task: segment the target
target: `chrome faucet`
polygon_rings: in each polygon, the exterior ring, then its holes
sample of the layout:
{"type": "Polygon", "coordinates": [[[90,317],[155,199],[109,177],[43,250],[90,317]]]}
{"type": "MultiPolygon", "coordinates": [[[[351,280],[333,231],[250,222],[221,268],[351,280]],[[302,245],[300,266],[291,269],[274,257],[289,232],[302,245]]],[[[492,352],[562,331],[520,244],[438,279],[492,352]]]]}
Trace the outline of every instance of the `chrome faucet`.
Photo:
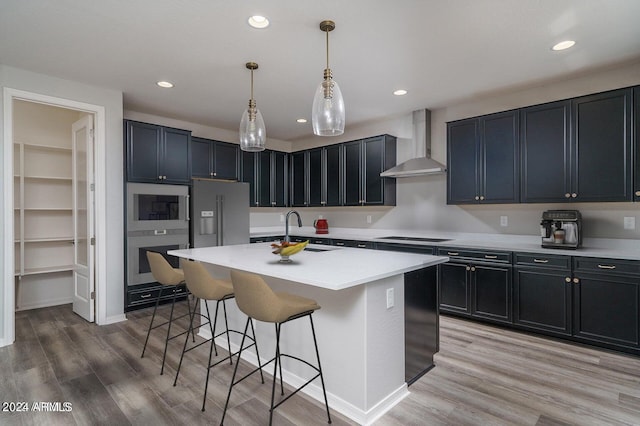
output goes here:
{"type": "Polygon", "coordinates": [[[302,222],[300,216],[297,211],[292,210],[287,213],[285,221],[285,234],[284,241],[286,242],[290,242],[289,229],[289,219],[290,215],[294,214],[297,216],[298,222],[298,226],[302,228],[302,222]]]}

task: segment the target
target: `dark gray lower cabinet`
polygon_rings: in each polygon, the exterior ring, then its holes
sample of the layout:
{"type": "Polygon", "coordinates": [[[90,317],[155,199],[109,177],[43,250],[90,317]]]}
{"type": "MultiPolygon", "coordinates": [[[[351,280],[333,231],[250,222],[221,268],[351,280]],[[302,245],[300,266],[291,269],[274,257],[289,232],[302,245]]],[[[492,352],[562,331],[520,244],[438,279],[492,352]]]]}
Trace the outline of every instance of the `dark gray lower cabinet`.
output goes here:
{"type": "Polygon", "coordinates": [[[554,256],[535,254],[522,254],[516,253],[516,267],[514,271],[513,311],[514,315],[514,324],[523,328],[566,336],[570,336],[572,332],[572,295],[571,258],[567,256],[554,256]]]}
{"type": "Polygon", "coordinates": [[[512,323],[511,302],[512,278],[511,254],[504,252],[494,252],[474,250],[462,250],[446,248],[439,248],[437,254],[450,257],[450,262],[439,265],[440,307],[441,311],[490,320],[503,323],[512,323]]]}
{"type": "Polygon", "coordinates": [[[573,297],[574,309],[574,323],[573,332],[574,336],[592,342],[598,342],[625,348],[640,349],[640,262],[605,259],[585,258],[575,257],[574,262],[573,297]]]}

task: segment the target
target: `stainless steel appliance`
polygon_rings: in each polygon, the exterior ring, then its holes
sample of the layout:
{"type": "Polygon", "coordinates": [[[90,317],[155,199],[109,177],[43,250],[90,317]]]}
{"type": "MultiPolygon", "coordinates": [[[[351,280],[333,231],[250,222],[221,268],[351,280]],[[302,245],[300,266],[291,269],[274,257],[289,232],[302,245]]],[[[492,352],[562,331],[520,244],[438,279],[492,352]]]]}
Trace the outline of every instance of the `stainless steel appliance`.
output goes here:
{"type": "Polygon", "coordinates": [[[547,248],[553,248],[576,249],[582,246],[582,222],[581,213],[576,210],[549,210],[543,212],[540,226],[542,241],[542,247],[547,248]]]}
{"type": "Polygon", "coordinates": [[[163,253],[167,259],[174,267],[178,267],[178,260],[165,254],[169,250],[189,248],[189,186],[159,184],[127,183],[127,244],[126,248],[127,276],[127,286],[154,282],[147,260],[146,251],[150,250],[163,253]]]}
{"type": "Polygon", "coordinates": [[[226,245],[243,244],[249,243],[249,208],[250,200],[249,195],[250,187],[249,183],[215,181],[194,179],[192,184],[191,207],[193,214],[191,229],[191,242],[193,247],[205,247],[226,245]]]}

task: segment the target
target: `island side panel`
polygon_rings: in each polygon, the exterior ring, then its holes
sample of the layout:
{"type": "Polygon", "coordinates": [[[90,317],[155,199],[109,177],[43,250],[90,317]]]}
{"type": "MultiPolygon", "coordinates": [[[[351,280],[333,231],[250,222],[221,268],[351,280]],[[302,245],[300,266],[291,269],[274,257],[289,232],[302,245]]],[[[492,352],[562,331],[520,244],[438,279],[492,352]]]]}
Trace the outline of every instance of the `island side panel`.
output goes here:
{"type": "MultiPolygon", "coordinates": [[[[366,286],[366,332],[367,396],[366,407],[368,411],[375,409],[384,412],[394,405],[408,393],[405,381],[404,314],[404,275],[402,274],[369,283],[366,286]],[[387,290],[393,291],[393,307],[387,308],[387,290]]],[[[373,412],[369,414],[375,416],[373,412]]]]}

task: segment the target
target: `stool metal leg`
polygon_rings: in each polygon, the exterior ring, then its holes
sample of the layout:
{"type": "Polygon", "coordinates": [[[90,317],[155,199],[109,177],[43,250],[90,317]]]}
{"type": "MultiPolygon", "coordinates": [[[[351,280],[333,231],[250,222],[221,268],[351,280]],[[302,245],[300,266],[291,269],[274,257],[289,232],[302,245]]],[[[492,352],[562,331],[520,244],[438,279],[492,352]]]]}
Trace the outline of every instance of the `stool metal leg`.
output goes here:
{"type": "Polygon", "coordinates": [[[142,355],[141,353],[141,358],[143,358],[145,353],[146,348],[152,328],[156,313],[162,294],[162,290],[160,290],[157,297],[156,302],[152,316],[151,322],[150,322],[147,334],[143,348],[142,355]]]}
{"type": "MultiPolygon", "coordinates": [[[[275,326],[276,332],[276,348],[274,362],[274,368],[271,397],[270,410],[269,425],[272,424],[274,408],[275,393],[275,389],[277,378],[278,365],[281,364],[280,355],[279,345],[280,335],[280,324],[276,322],[275,326]]],[[[284,394],[282,382],[282,372],[281,374],[281,380],[282,394],[284,394]]]]}
{"type": "Polygon", "coordinates": [[[322,370],[321,366],[319,352],[316,337],[312,315],[310,314],[309,316],[311,327],[316,355],[317,357],[318,369],[320,376],[325,403],[328,419],[328,423],[332,423],[330,415],[328,403],[325,386],[322,370]]]}
{"type": "MultiPolygon", "coordinates": [[[[162,364],[160,375],[163,375],[164,368],[167,350],[170,333],[172,323],[173,319],[173,314],[175,305],[175,301],[177,293],[175,291],[177,287],[178,286],[174,286],[174,290],[171,309],[170,314],[170,316],[168,324],[167,334],[165,342],[165,346],[163,355],[162,364]]],[[[188,336],[188,331],[187,333],[187,338],[188,336]]]]}
{"type": "Polygon", "coordinates": [[[254,329],[253,321],[250,321],[251,328],[253,339],[254,344],[256,352],[256,356],[258,361],[258,365],[260,372],[261,379],[261,383],[264,384],[264,377],[263,375],[261,359],[259,355],[259,352],[254,329]]]}
{"type": "Polygon", "coordinates": [[[222,426],[224,421],[230,398],[236,375],[240,361],[246,335],[251,320],[248,316],[244,331],[243,336],[241,340],[240,348],[238,353],[238,357],[231,380],[227,397],[224,408],[223,413],[220,424],[222,426]]]}
{"type": "MultiPolygon", "coordinates": [[[[205,303],[209,325],[212,337],[211,338],[211,342],[208,361],[207,366],[207,370],[203,400],[202,408],[201,411],[205,412],[206,394],[207,396],[209,378],[210,374],[212,354],[214,350],[215,346],[215,319],[214,321],[214,325],[212,325],[210,312],[209,309],[208,304],[205,300],[205,303]]],[[[215,312],[217,318],[218,307],[220,302],[219,299],[216,303],[216,308],[215,312]]],[[[216,357],[217,355],[217,348],[216,350],[216,357]]]]}
{"type": "MultiPolygon", "coordinates": [[[[233,365],[232,357],[232,353],[230,345],[230,336],[228,324],[227,313],[225,299],[222,299],[223,308],[225,325],[228,347],[228,351],[229,355],[230,365],[233,365]]],[[[216,322],[217,320],[217,311],[216,313],[216,322]]],[[[255,335],[254,337],[254,342],[255,340],[255,335]]]]}
{"type": "MultiPolygon", "coordinates": [[[[175,377],[173,386],[176,386],[181,367],[186,349],[189,335],[187,332],[183,349],[179,363],[178,368],[176,372],[176,377],[175,377]]],[[[189,330],[191,330],[193,335],[193,322],[195,315],[195,307],[192,316],[191,314],[190,321],[189,330]]],[[[194,306],[197,306],[198,301],[199,303],[199,298],[196,298],[196,301],[194,306]]]]}

